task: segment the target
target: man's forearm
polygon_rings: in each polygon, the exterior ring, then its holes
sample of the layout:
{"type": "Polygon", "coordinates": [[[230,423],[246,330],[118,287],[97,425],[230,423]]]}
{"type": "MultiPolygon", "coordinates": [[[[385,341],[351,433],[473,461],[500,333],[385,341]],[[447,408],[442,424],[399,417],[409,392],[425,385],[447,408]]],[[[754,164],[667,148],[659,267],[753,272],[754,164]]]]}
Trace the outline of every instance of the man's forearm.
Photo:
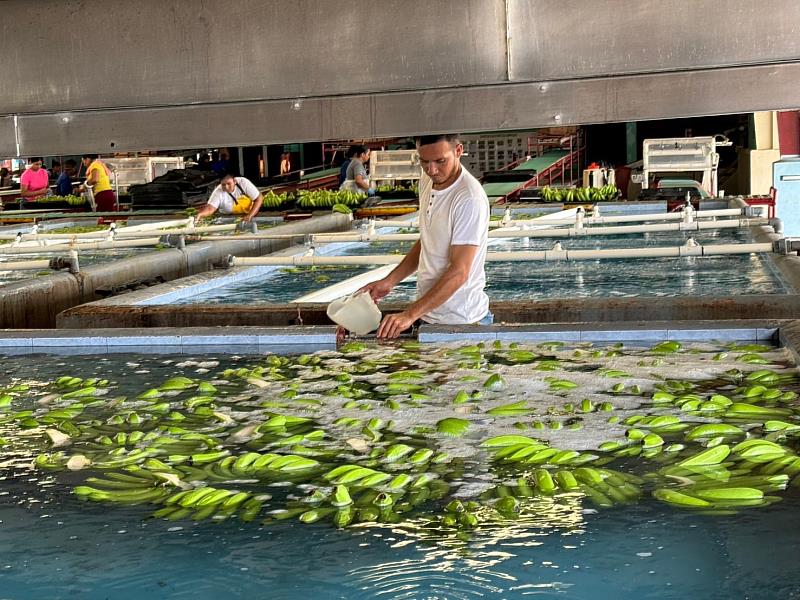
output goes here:
{"type": "Polygon", "coordinates": [[[44,195],[49,191],[49,188],[42,188],[44,189],[34,191],[29,189],[22,190],[20,194],[23,197],[35,197],[39,196],[44,195]]]}
{"type": "Polygon", "coordinates": [[[206,204],[205,206],[201,208],[195,216],[196,220],[198,220],[214,213],[216,209],[210,205],[206,204]]]}
{"type": "Polygon", "coordinates": [[[263,195],[259,194],[259,195],[253,204],[247,215],[248,219],[252,219],[257,215],[260,210],[263,203],[263,195]]]}

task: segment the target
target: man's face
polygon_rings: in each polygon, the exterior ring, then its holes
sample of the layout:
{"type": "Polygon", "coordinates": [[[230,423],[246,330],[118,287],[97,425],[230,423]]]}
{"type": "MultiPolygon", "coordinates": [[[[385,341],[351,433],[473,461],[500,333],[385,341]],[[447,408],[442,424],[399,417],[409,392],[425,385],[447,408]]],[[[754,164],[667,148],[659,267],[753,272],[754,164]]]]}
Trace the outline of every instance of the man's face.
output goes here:
{"type": "Polygon", "coordinates": [[[228,178],[223,179],[221,183],[222,186],[225,191],[231,193],[233,192],[236,186],[235,178],[231,177],[226,177],[228,178]]]}
{"type": "Polygon", "coordinates": [[[459,160],[463,152],[463,145],[460,143],[455,144],[445,141],[440,141],[433,144],[427,144],[418,148],[421,167],[432,180],[434,185],[439,185],[445,183],[456,175],[458,168],[460,164],[459,160]]]}

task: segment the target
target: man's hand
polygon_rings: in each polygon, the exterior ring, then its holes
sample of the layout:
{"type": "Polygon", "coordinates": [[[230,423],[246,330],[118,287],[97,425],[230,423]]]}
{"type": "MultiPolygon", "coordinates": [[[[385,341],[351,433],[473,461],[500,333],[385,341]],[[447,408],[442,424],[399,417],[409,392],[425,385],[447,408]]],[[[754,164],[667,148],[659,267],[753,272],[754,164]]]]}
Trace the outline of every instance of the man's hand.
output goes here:
{"type": "Polygon", "coordinates": [[[368,292],[376,303],[377,302],[387,295],[392,290],[394,286],[384,278],[375,282],[369,284],[361,288],[357,293],[364,292],[368,292]]]}
{"type": "Polygon", "coordinates": [[[390,339],[399,337],[402,332],[410,328],[414,323],[416,319],[404,312],[392,314],[386,316],[379,327],[377,333],[378,338],[390,339]]]}

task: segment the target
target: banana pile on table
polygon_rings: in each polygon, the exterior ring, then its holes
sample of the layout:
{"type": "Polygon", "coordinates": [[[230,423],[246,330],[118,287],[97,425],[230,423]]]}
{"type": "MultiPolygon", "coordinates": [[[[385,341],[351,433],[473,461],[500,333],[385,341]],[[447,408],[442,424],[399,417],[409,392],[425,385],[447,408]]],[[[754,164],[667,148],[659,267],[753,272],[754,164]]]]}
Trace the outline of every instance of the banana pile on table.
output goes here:
{"type": "Polygon", "coordinates": [[[544,202],[560,202],[564,203],[581,202],[593,202],[612,201],[617,200],[620,196],[620,191],[614,184],[609,184],[599,188],[591,187],[563,188],[546,186],[541,189],[541,197],[544,202]]]}

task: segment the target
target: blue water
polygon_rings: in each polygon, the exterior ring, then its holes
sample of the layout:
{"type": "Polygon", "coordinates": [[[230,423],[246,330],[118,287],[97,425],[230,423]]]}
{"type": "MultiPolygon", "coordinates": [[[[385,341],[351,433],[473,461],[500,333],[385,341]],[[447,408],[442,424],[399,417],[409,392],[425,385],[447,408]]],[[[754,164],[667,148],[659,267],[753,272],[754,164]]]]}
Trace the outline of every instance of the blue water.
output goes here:
{"type": "MultiPolygon", "coordinates": [[[[762,254],[725,256],[585,261],[486,263],[487,292],[492,300],[545,299],[599,297],[751,295],[792,293],[791,286],[784,281],[768,257],[762,254]]],[[[258,277],[186,297],[173,303],[180,304],[207,303],[271,303],[288,302],[300,296],[344,280],[363,272],[369,268],[361,266],[279,269],[277,274],[268,278],[258,277]]],[[[642,235],[573,238],[561,240],[563,249],[596,249],[605,248],[671,246],[685,244],[690,235],[680,232],[662,232],[642,235]]],[[[747,243],[752,241],[748,230],[693,231],[696,241],[702,244],[747,243]]],[[[378,254],[407,251],[411,244],[372,243],[358,245],[347,251],[348,255],[378,254]]],[[[490,247],[490,251],[522,249],[539,250],[551,249],[555,239],[531,239],[528,246],[521,240],[506,241],[490,247]]],[[[416,295],[415,280],[405,280],[387,297],[387,301],[412,300],[416,295]]]]}
{"type": "MultiPolygon", "coordinates": [[[[621,508],[596,510],[568,495],[534,499],[519,522],[483,526],[470,532],[424,528],[420,523],[372,524],[337,530],[329,524],[305,525],[290,521],[267,526],[230,519],[219,523],[147,519],[150,507],[107,506],[79,501],[69,490],[84,475],[33,471],[27,466],[31,457],[14,456],[0,449],[0,599],[181,599],[212,599],[379,598],[383,599],[544,598],[575,600],[720,599],[786,600],[800,597],[800,572],[796,567],[797,533],[800,529],[800,489],[791,486],[778,504],[730,516],[694,514],[648,500],[621,508]]],[[[128,394],[178,374],[193,376],[195,366],[180,366],[193,357],[101,356],[89,358],[42,356],[2,357],[0,382],[47,381],[57,375],[104,376],[118,382],[117,393],[128,394]]],[[[253,361],[204,356],[195,361],[220,361],[212,372],[253,361]]]]}
{"type": "Polygon", "coordinates": [[[219,524],[145,520],[145,509],[110,509],[81,503],[54,487],[46,503],[26,491],[27,483],[4,482],[0,503],[0,598],[27,599],[205,599],[230,598],[264,599],[323,598],[550,598],[583,600],[714,599],[787,600],[800,597],[800,573],[796,567],[797,532],[800,528],[800,499],[794,489],[784,501],[770,508],[731,517],[698,516],[652,503],[582,515],[568,522],[546,514],[535,523],[477,530],[461,539],[451,535],[406,533],[401,525],[338,530],[326,525],[280,524],[268,527],[230,521],[219,524]]]}

